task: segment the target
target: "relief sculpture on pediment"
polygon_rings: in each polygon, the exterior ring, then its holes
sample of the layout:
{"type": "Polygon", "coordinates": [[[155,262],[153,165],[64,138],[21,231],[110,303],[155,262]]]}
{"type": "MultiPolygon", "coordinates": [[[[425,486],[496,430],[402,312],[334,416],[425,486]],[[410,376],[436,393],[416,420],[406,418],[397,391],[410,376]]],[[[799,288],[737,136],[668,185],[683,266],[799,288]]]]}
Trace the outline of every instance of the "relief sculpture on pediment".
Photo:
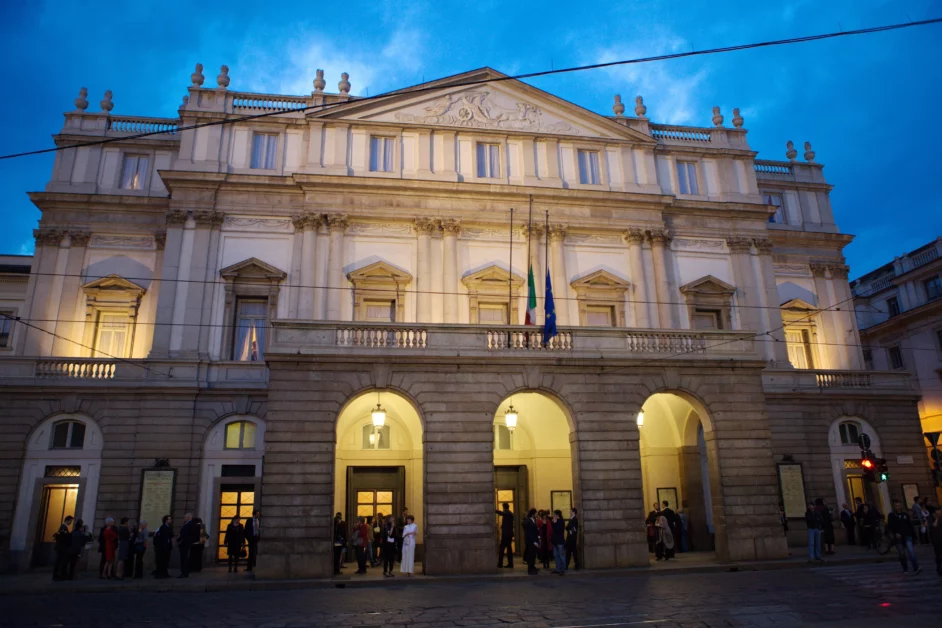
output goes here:
{"type": "Polygon", "coordinates": [[[456,95],[450,94],[438,99],[423,109],[428,113],[421,115],[400,112],[396,114],[397,120],[404,122],[462,127],[515,130],[537,132],[578,134],[578,130],[567,122],[561,121],[545,125],[542,120],[543,112],[533,104],[517,102],[514,109],[502,108],[490,99],[490,91],[473,91],[456,95]]]}

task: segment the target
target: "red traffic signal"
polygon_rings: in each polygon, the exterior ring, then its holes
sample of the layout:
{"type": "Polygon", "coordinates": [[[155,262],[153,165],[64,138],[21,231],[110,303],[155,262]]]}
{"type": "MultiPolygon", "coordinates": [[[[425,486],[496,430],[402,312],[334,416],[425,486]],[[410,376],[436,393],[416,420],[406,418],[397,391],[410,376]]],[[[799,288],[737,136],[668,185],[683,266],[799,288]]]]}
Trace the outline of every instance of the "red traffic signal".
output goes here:
{"type": "Polygon", "coordinates": [[[868,458],[861,459],[861,467],[866,470],[870,471],[874,470],[875,465],[874,461],[868,458]]]}

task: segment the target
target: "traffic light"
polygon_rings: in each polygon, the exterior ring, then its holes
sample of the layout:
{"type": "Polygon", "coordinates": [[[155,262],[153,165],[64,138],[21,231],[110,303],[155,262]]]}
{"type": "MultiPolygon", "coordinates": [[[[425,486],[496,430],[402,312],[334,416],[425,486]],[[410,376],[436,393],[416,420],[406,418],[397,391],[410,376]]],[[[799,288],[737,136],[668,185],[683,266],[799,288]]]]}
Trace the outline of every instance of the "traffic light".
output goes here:
{"type": "Polygon", "coordinates": [[[876,482],[876,461],[870,456],[870,452],[863,452],[860,464],[863,471],[863,477],[865,481],[869,481],[876,482]]]}
{"type": "Polygon", "coordinates": [[[886,482],[890,480],[890,475],[886,461],[886,460],[881,458],[876,461],[876,480],[878,483],[882,482],[886,482]]]}

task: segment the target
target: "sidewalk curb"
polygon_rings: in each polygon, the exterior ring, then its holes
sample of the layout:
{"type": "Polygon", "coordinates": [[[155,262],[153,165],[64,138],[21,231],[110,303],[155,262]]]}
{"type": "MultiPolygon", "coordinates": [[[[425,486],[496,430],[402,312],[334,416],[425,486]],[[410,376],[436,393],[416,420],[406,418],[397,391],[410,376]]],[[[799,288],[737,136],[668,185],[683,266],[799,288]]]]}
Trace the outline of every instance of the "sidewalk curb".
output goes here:
{"type": "MultiPolygon", "coordinates": [[[[17,578],[13,575],[0,579],[0,596],[78,593],[148,592],[153,593],[182,592],[275,591],[340,588],[379,588],[383,587],[530,581],[545,579],[548,575],[533,577],[521,574],[492,574],[399,578],[393,580],[358,580],[349,575],[338,578],[211,581],[205,583],[152,581],[153,586],[129,586],[116,583],[101,584],[61,583],[50,583],[37,586],[15,588],[4,580],[17,578]]],[[[712,564],[670,567],[639,567],[569,572],[568,577],[581,579],[592,578],[685,575],[804,569],[814,570],[825,567],[844,566],[890,562],[897,560],[896,556],[888,554],[848,558],[813,565],[803,561],[789,560],[712,564]]]]}

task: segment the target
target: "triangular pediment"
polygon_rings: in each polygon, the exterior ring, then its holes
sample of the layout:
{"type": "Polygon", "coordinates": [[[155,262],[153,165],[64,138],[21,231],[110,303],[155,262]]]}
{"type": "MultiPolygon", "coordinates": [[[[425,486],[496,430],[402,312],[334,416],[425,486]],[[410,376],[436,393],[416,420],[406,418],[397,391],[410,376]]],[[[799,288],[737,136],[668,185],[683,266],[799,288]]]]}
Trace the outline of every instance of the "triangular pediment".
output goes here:
{"type": "Polygon", "coordinates": [[[143,295],[146,290],[142,287],[116,274],[111,274],[83,285],[82,289],[86,292],[96,291],[100,293],[105,292],[125,293],[129,292],[136,293],[143,295]]]}
{"type": "Polygon", "coordinates": [[[619,290],[625,290],[630,286],[630,282],[615,275],[608,271],[600,269],[573,281],[570,285],[575,289],[596,289],[619,290]]]}
{"type": "Polygon", "coordinates": [[[252,257],[224,268],[220,270],[220,276],[229,279],[255,279],[282,280],[288,275],[283,271],[254,257],[252,257]]]}
{"type": "Polygon", "coordinates": [[[789,310],[793,311],[797,310],[804,311],[817,311],[817,307],[800,298],[794,298],[781,304],[781,308],[785,310],[789,310]]]}
{"type": "Polygon", "coordinates": [[[465,275],[461,281],[469,290],[481,291],[483,289],[487,289],[494,288],[507,290],[509,281],[514,289],[519,289],[524,283],[524,279],[516,274],[512,274],[507,270],[496,265],[492,265],[478,271],[465,275]]]}
{"type": "Polygon", "coordinates": [[[374,283],[393,283],[400,286],[409,284],[413,279],[412,275],[384,261],[378,261],[351,272],[347,275],[349,280],[354,284],[371,282],[374,283]]]}
{"type": "Polygon", "coordinates": [[[584,108],[488,68],[484,68],[408,88],[385,98],[363,102],[353,101],[343,106],[309,116],[332,119],[336,118],[403,125],[485,130],[592,138],[626,139],[637,142],[656,143],[653,138],[584,108]],[[479,83],[489,79],[502,79],[496,82],[479,83]],[[422,91],[409,93],[409,89],[422,91]]]}
{"type": "Polygon", "coordinates": [[[735,293],[735,287],[728,284],[711,275],[707,275],[680,287],[681,293],[689,293],[693,292],[703,294],[731,295],[735,293]]]}

